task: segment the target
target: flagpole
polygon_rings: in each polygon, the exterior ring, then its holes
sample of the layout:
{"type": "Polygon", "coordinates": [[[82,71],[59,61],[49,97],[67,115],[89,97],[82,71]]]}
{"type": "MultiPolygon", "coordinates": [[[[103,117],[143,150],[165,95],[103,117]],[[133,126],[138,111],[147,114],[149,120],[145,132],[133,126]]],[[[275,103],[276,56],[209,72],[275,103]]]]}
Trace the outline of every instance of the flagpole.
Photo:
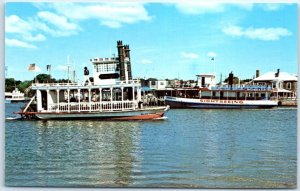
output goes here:
{"type": "Polygon", "coordinates": [[[49,72],[50,84],[51,82],[51,65],[49,65],[49,72]]]}
{"type": "Polygon", "coordinates": [[[69,77],[70,79],[69,74],[70,67],[69,62],[69,55],[68,58],[68,63],[67,68],[68,78],[68,82],[67,82],[69,85],[69,77]]]}
{"type": "Polygon", "coordinates": [[[215,57],[213,57],[213,63],[214,71],[214,75],[216,75],[215,66],[215,57]]]}
{"type": "Polygon", "coordinates": [[[35,83],[37,83],[36,74],[36,66],[34,69],[34,73],[35,83]]]}

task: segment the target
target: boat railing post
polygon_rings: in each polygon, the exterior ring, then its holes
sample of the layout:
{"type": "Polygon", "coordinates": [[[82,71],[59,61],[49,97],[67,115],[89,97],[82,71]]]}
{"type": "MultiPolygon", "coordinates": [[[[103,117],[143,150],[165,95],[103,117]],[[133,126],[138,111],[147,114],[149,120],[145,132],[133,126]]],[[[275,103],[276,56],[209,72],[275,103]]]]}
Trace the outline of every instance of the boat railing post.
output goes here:
{"type": "Polygon", "coordinates": [[[91,88],[88,89],[89,97],[88,96],[89,99],[89,112],[91,112],[91,88]]]}
{"type": "Polygon", "coordinates": [[[77,92],[78,96],[78,112],[80,112],[80,96],[81,98],[80,93],[80,89],[78,89],[78,94],[77,92]]]}
{"type": "Polygon", "coordinates": [[[57,96],[57,106],[56,110],[58,113],[60,109],[58,108],[60,107],[59,100],[59,89],[56,90],[57,96]]]}
{"type": "Polygon", "coordinates": [[[49,89],[46,90],[47,96],[47,111],[51,110],[50,109],[49,103],[50,99],[49,89]]]}
{"type": "Polygon", "coordinates": [[[68,112],[70,112],[70,89],[67,90],[68,96],[67,95],[68,102],[68,112]]]}
{"type": "Polygon", "coordinates": [[[110,109],[112,112],[113,108],[113,89],[111,86],[110,91],[111,94],[110,95],[110,109]]]}
{"type": "Polygon", "coordinates": [[[121,99],[122,103],[121,101],[122,107],[121,105],[122,112],[124,109],[124,96],[123,98],[124,94],[124,91],[123,93],[124,87],[121,87],[121,99]]]}
{"type": "Polygon", "coordinates": [[[133,83],[132,88],[132,101],[133,105],[132,103],[133,110],[135,110],[135,103],[134,105],[135,99],[135,87],[133,83]]]}
{"type": "Polygon", "coordinates": [[[99,109],[101,113],[102,111],[102,88],[99,88],[99,109]]]}

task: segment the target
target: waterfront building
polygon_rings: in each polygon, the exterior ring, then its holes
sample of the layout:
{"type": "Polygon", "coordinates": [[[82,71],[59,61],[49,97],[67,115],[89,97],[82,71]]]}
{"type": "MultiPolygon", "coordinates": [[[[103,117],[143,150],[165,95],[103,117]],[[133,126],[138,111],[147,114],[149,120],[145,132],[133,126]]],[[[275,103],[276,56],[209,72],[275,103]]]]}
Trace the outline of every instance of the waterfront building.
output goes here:
{"type": "Polygon", "coordinates": [[[256,78],[253,79],[252,83],[253,85],[266,86],[271,86],[275,93],[276,92],[279,99],[285,99],[290,98],[295,99],[297,96],[297,77],[298,76],[292,75],[286,72],[281,72],[279,68],[276,72],[268,72],[260,76],[258,69],[256,72],[256,78]]]}
{"type": "Polygon", "coordinates": [[[168,85],[168,81],[166,80],[153,80],[149,81],[149,88],[155,90],[161,90],[166,89],[166,88],[168,85]]]}
{"type": "Polygon", "coordinates": [[[216,85],[215,76],[216,75],[210,74],[199,74],[201,75],[197,75],[197,86],[203,88],[210,88],[216,85]]]}

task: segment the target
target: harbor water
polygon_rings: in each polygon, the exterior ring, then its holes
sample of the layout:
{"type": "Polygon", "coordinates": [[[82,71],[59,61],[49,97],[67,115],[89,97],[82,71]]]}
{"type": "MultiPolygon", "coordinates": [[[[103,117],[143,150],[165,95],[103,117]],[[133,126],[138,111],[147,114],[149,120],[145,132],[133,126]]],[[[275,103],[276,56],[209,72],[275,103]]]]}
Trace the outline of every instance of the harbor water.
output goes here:
{"type": "MultiPolygon", "coordinates": [[[[60,120],[36,121],[6,120],[5,135],[5,186],[87,187],[119,187],[194,188],[296,188],[297,170],[297,108],[277,108],[268,110],[218,110],[172,109],[166,113],[166,119],[147,121],[112,121],[80,120],[64,121],[60,120]]],[[[6,117],[16,117],[11,113],[19,110],[21,104],[5,104],[6,110],[6,117]]]]}

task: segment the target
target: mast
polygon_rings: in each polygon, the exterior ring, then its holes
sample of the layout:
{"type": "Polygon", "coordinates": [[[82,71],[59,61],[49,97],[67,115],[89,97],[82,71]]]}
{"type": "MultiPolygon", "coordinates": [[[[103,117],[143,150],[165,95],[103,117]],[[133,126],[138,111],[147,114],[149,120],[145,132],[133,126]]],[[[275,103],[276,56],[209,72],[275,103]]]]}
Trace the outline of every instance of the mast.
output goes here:
{"type": "Polygon", "coordinates": [[[66,83],[69,83],[70,75],[69,73],[70,71],[69,59],[69,55],[68,58],[68,63],[67,68],[68,82],[66,83]]]}
{"type": "Polygon", "coordinates": [[[76,71],[75,64],[74,64],[73,77],[73,81],[75,84],[76,80],[76,71]]]}

